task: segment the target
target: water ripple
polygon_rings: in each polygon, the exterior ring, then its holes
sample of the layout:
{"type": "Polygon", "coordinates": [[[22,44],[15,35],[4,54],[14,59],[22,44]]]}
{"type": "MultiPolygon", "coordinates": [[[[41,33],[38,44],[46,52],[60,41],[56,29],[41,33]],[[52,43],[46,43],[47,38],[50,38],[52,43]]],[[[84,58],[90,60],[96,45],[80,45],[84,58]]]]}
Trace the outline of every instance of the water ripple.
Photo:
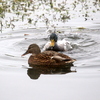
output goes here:
{"type": "MultiPolygon", "coordinates": [[[[37,43],[40,47],[42,49],[45,44],[48,40],[48,34],[44,33],[46,32],[42,33],[44,32],[40,30],[38,32],[38,30],[36,31],[35,29],[35,34],[33,31],[29,31],[32,29],[29,30],[28,28],[27,35],[23,35],[27,33],[23,33],[26,31],[20,31],[20,33],[18,32],[13,32],[13,33],[9,35],[10,34],[1,34],[0,39],[1,37],[0,42],[0,48],[1,46],[0,53],[1,51],[0,56],[1,61],[0,62],[5,62],[6,60],[6,65],[17,64],[18,61],[20,63],[17,65],[21,65],[23,62],[26,63],[24,62],[25,60],[27,64],[27,60],[29,56],[27,56],[23,58],[21,58],[21,56],[25,51],[29,45],[33,43],[37,43]],[[14,61],[14,63],[10,63],[13,61],[14,61]]],[[[98,59],[99,59],[98,55],[100,54],[100,40],[98,40],[98,38],[99,34],[98,33],[97,35],[97,31],[92,31],[92,34],[91,31],[88,32],[84,32],[72,33],[63,34],[62,32],[61,36],[59,35],[60,36],[59,39],[63,39],[64,38],[72,44],[70,45],[74,48],[70,51],[66,52],[65,53],[72,57],[78,59],[76,60],[80,60],[83,64],[84,59],[88,60],[89,62],[89,58],[96,56],[97,57],[96,60],[99,61],[98,59]]],[[[92,67],[92,63],[90,59],[91,65],[92,67]]],[[[98,32],[99,33],[99,30],[98,32]]]]}

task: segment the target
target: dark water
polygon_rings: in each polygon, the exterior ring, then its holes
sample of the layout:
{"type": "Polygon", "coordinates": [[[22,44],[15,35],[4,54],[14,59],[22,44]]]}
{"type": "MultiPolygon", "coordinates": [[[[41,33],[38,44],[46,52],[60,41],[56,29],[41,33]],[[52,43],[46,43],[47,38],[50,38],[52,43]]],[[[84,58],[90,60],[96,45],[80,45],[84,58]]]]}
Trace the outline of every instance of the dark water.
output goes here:
{"type": "Polygon", "coordinates": [[[25,51],[30,44],[33,43],[37,43],[40,47],[42,49],[44,45],[48,40],[48,35],[45,31],[45,29],[29,29],[17,31],[9,32],[4,34],[0,34],[0,86],[0,100],[100,100],[100,48],[100,29],[97,27],[94,28],[81,30],[80,31],[75,29],[70,33],[66,28],[62,29],[65,33],[59,33],[59,39],[67,38],[65,39],[69,41],[70,41],[73,48],[71,51],[65,52],[64,53],[78,60],[74,63],[74,67],[70,67],[72,68],[68,69],[74,72],[66,72],[69,70],[63,69],[54,69],[50,70],[34,69],[27,69],[28,65],[27,62],[29,55],[22,57],[21,56],[25,51]]]}

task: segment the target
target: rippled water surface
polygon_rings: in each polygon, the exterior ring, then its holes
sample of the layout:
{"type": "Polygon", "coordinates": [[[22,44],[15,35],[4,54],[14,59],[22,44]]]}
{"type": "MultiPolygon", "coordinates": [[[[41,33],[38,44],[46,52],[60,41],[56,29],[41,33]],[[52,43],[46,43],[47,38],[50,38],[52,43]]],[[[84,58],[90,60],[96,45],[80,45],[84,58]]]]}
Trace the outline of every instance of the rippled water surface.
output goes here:
{"type": "Polygon", "coordinates": [[[88,29],[80,30],[73,29],[72,33],[65,28],[60,29],[65,32],[63,32],[58,34],[59,38],[60,39],[67,38],[65,39],[72,43],[71,44],[73,48],[71,51],[63,52],[63,53],[68,55],[73,58],[77,59],[78,60],[74,63],[74,67],[71,67],[72,72],[70,73],[67,72],[66,69],[57,69],[50,71],[38,69],[28,69],[29,65],[28,67],[27,61],[30,55],[24,56],[26,57],[21,57],[21,56],[25,51],[29,45],[33,43],[37,43],[40,47],[42,51],[42,49],[44,45],[48,40],[48,34],[46,33],[44,28],[38,29],[28,29],[9,32],[4,34],[0,34],[0,86],[0,100],[100,100],[100,48],[100,31],[98,27],[100,26],[88,29]]]}

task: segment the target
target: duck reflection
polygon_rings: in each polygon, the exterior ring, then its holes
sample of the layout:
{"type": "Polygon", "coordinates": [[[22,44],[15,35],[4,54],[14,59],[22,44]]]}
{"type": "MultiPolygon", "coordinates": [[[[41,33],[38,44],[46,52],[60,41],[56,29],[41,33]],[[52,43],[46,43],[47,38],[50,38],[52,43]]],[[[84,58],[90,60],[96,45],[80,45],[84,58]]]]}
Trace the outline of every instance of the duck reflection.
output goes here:
{"type": "Polygon", "coordinates": [[[59,74],[66,74],[70,72],[76,72],[76,70],[72,71],[71,69],[72,65],[68,66],[60,67],[59,68],[54,66],[48,67],[38,66],[40,67],[34,66],[33,67],[28,69],[27,72],[28,76],[32,79],[38,79],[39,78],[41,74],[52,74],[50,75],[59,74]]]}

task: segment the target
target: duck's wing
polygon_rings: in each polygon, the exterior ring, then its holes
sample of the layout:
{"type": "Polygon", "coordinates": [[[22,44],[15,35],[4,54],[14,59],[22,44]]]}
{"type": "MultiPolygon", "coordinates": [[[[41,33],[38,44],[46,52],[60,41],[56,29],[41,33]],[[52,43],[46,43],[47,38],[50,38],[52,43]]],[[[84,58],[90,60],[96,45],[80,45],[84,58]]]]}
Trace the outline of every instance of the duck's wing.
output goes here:
{"type": "Polygon", "coordinates": [[[45,51],[37,55],[33,56],[31,55],[28,61],[29,65],[32,66],[30,65],[35,65],[48,66],[54,65],[55,67],[55,65],[58,66],[65,66],[67,64],[72,63],[75,61],[73,59],[68,56],[61,53],[60,53],[53,51],[45,51]]]}
{"type": "Polygon", "coordinates": [[[62,40],[57,42],[58,47],[62,50],[63,49],[65,51],[73,49],[72,48],[71,43],[68,41],[64,39],[62,40]]]}
{"type": "Polygon", "coordinates": [[[68,58],[66,58],[56,55],[58,56],[55,55],[50,58],[58,61],[70,61],[72,59],[68,58]]]}

